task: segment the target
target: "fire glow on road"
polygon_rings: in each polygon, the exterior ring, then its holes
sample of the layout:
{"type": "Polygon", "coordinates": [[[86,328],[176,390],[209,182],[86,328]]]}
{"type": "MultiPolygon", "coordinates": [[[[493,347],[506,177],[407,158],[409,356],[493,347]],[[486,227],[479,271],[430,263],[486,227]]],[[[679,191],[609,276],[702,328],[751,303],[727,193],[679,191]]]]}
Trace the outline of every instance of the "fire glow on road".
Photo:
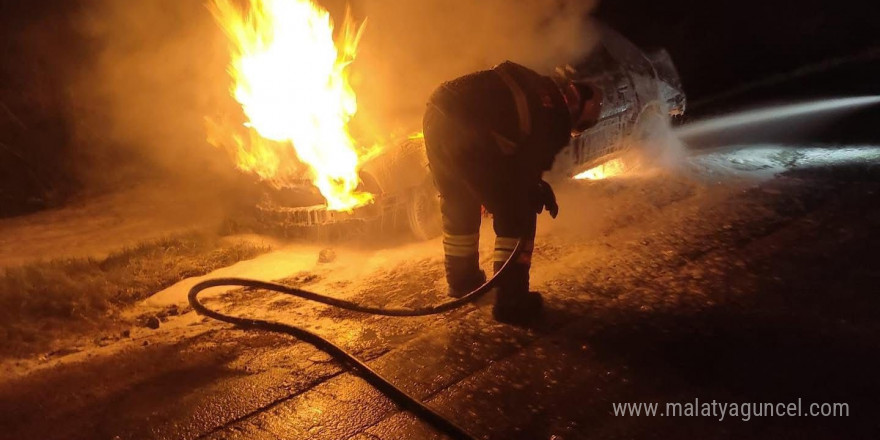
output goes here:
{"type": "Polygon", "coordinates": [[[622,159],[618,158],[607,161],[574,176],[573,179],[578,180],[601,180],[622,174],[625,170],[625,165],[622,159]]]}

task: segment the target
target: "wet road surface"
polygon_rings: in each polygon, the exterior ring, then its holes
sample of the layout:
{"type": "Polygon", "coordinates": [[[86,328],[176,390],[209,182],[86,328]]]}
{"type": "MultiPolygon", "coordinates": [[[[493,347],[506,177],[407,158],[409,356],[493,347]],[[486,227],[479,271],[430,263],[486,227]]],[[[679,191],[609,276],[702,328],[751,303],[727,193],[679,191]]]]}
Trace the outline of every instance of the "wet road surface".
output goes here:
{"type": "MultiPolygon", "coordinates": [[[[603,181],[559,189],[562,214],[554,223],[542,217],[533,270],[533,288],[544,293],[547,309],[534,329],[521,329],[493,322],[486,304],[469,306],[443,315],[419,318],[386,318],[343,312],[261,292],[233,290],[208,302],[216,308],[302,324],[352,351],[388,378],[480,437],[493,439],[670,438],[874,438],[879,431],[880,354],[880,257],[880,168],[874,162],[792,170],[767,181],[719,181],[661,174],[632,179],[603,181]],[[695,400],[727,402],[847,402],[850,417],[753,417],[749,421],[728,417],[615,417],[613,402],[691,402],[695,400]]],[[[182,332],[133,344],[121,350],[0,382],[0,439],[406,439],[443,438],[323,353],[288,336],[238,330],[192,317],[182,332]]],[[[442,300],[442,262],[438,254],[399,262],[364,276],[352,298],[378,305],[414,306],[442,300]]],[[[304,273],[287,281],[307,288],[321,283],[328,274],[304,273]]]]}

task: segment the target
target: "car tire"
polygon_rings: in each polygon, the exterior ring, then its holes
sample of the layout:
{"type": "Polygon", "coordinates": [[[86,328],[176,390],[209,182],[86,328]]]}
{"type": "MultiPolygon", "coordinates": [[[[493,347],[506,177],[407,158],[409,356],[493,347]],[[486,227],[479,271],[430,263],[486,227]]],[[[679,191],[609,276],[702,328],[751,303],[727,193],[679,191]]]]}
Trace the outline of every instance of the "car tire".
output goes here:
{"type": "Polygon", "coordinates": [[[440,198],[439,194],[432,184],[428,183],[416,189],[413,193],[407,208],[407,214],[409,226],[414,237],[420,240],[429,240],[442,234],[442,222],[440,212],[440,198]]]}

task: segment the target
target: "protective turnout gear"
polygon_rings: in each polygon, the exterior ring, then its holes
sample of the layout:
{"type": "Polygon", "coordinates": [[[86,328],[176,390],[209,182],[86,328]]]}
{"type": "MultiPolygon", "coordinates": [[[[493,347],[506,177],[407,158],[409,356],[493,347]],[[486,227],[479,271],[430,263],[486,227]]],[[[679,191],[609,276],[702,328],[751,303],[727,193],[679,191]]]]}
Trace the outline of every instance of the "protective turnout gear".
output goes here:
{"type": "Polygon", "coordinates": [[[574,80],[569,77],[570,71],[565,69],[559,69],[551,77],[562,95],[568,110],[571,122],[572,132],[579,133],[595,125],[601,115],[602,91],[591,82],[579,80],[574,80]]]}
{"type": "MultiPolygon", "coordinates": [[[[534,244],[534,239],[525,239],[522,245],[522,249],[518,258],[510,263],[511,265],[503,278],[501,278],[495,290],[496,294],[496,300],[493,310],[493,316],[499,321],[519,325],[527,325],[540,313],[543,302],[539,293],[529,291],[529,275],[534,244]]],[[[493,260],[494,271],[497,273],[511,255],[519,238],[497,236],[496,239],[493,260]]]]}
{"type": "Polygon", "coordinates": [[[450,264],[448,260],[446,263],[447,279],[449,283],[447,295],[453,298],[460,298],[475,290],[487,281],[485,273],[481,270],[472,273],[467,266],[459,272],[458,272],[454,264],[450,264]]]}
{"type": "Polygon", "coordinates": [[[577,133],[583,132],[596,124],[601,116],[601,106],[603,98],[601,90],[593,84],[580,81],[573,82],[581,100],[581,108],[576,119],[573,120],[572,127],[573,131],[577,133]]]}
{"type": "Polygon", "coordinates": [[[497,293],[496,302],[493,308],[493,316],[497,321],[522,326],[527,326],[532,323],[542,310],[543,304],[542,296],[537,292],[528,291],[514,294],[514,291],[499,288],[497,293]]]}
{"type": "Polygon", "coordinates": [[[496,272],[509,257],[519,239],[524,239],[523,251],[496,286],[496,303],[493,312],[497,320],[517,324],[526,324],[540,312],[542,302],[539,294],[529,291],[529,274],[537,214],[547,209],[554,218],[559,211],[555,196],[549,185],[541,180],[542,173],[550,168],[557,153],[570,142],[573,122],[568,104],[553,79],[511,62],[505,62],[490,70],[478,72],[444,83],[431,95],[423,122],[427,156],[436,186],[440,193],[444,235],[445,264],[451,296],[461,296],[486,280],[479,267],[478,244],[482,205],[491,213],[497,238],[493,258],[496,272]]]}
{"type": "Polygon", "coordinates": [[[559,209],[555,194],[551,186],[546,181],[541,180],[537,185],[534,191],[534,197],[536,212],[538,215],[545,209],[547,210],[551,217],[555,219],[557,217],[559,209]]]}
{"type": "Polygon", "coordinates": [[[450,297],[459,298],[470,292],[486,282],[486,275],[479,267],[478,254],[479,234],[456,235],[444,233],[443,242],[444,246],[446,275],[449,289],[448,293],[450,297]]]}

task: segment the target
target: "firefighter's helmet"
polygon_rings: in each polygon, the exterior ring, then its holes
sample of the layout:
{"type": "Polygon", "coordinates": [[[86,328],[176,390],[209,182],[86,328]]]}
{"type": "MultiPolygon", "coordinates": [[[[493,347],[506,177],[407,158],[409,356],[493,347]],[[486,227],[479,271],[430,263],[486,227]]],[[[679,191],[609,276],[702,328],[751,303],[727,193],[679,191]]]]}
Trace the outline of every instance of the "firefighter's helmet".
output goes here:
{"type": "Polygon", "coordinates": [[[601,113],[602,93],[598,87],[590,81],[581,79],[575,79],[576,73],[569,65],[558,69],[552,77],[563,96],[568,107],[571,118],[572,130],[576,132],[581,132],[595,125],[601,113]]]}

